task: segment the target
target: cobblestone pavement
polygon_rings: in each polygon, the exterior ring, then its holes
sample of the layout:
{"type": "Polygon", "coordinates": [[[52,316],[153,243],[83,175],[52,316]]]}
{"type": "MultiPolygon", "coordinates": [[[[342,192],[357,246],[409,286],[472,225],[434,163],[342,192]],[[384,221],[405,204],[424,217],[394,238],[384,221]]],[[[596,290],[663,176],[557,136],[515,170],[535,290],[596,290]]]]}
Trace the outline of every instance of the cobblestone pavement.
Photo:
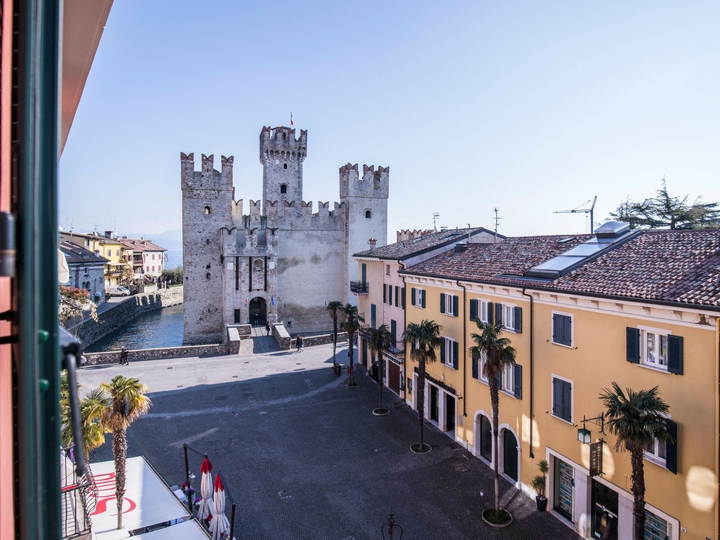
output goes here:
{"type": "MultiPolygon", "coordinates": [[[[502,505],[511,510],[516,521],[507,529],[495,530],[482,523],[479,512],[493,503],[492,471],[437,429],[426,429],[426,440],[434,449],[427,455],[414,455],[409,448],[418,439],[417,414],[386,389],[385,404],[392,412],[386,417],[374,417],[371,411],[377,406],[378,386],[358,370],[358,388],[350,390],[344,386],[345,376],[337,379],[331,370],[332,346],[308,347],[303,353],[285,352],[243,356],[135,362],[128,366],[84,368],[79,377],[87,390],[119,373],[140,378],[149,385],[154,405],[149,414],[136,421],[128,431],[129,456],[145,455],[171,485],[184,481],[183,442],[209,454],[216,471],[221,471],[237,504],[236,539],[381,540],[380,528],[392,508],[397,523],[404,528],[403,540],[486,539],[568,540],[581,538],[552,515],[537,513],[534,502],[501,479],[502,505]]],[[[92,454],[91,461],[112,460],[109,442],[92,454]]],[[[201,456],[191,455],[191,466],[197,477],[193,483],[198,491],[201,456]]],[[[338,362],[347,363],[345,348],[338,355],[338,362]]]]}

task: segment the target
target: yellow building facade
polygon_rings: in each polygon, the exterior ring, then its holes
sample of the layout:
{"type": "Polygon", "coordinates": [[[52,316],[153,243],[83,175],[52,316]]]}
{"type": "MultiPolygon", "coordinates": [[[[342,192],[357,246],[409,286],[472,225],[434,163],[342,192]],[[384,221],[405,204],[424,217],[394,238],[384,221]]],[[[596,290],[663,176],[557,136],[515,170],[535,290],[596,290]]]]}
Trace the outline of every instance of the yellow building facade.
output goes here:
{"type": "MultiPolygon", "coordinates": [[[[543,458],[550,466],[547,482],[548,509],[585,538],[631,539],[633,523],[630,454],[615,450],[616,438],[602,427],[600,393],[616,381],[621,388],[644,389],[658,387],[662,398],[670,405],[668,424],[676,434],[674,444],[657,445],[644,458],[648,538],[670,540],[717,538],[719,345],[720,341],[718,264],[712,262],[718,243],[717,230],[695,235],[667,230],[664,235],[634,234],[603,256],[585,261],[553,279],[527,275],[544,262],[567,263],[562,257],[568,250],[594,242],[591,237],[535,237],[509,240],[494,246],[469,246],[402,271],[409,300],[406,307],[406,323],[430,319],[441,325],[445,344],[437,353],[438,361],[427,366],[425,402],[426,418],[488,465],[492,467],[491,405],[489,387],[467,350],[474,344],[470,334],[480,332],[474,320],[500,322],[517,353],[516,365],[503,372],[499,404],[498,468],[507,480],[534,498],[535,492],[529,487],[543,458]],[[592,443],[602,442],[602,474],[590,477],[590,446],[577,440],[579,428],[590,429],[592,443]],[[697,255],[706,246],[705,256],[697,255]]],[[[406,401],[416,409],[417,367],[408,354],[406,358],[406,401]]]]}

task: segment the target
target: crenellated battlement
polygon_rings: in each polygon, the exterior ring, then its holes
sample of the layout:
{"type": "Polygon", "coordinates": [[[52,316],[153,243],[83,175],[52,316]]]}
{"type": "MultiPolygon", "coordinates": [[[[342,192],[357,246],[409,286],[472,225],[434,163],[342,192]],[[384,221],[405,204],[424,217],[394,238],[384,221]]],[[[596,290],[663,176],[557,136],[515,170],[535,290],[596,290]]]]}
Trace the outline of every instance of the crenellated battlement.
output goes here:
{"type": "Polygon", "coordinates": [[[249,215],[252,216],[260,216],[261,212],[261,201],[259,200],[256,201],[250,200],[249,201],[248,207],[249,211],[249,215]]]}
{"type": "Polygon", "coordinates": [[[194,153],[185,154],[180,152],[181,170],[181,185],[183,189],[208,189],[233,190],[233,168],[234,156],[229,157],[221,156],[221,171],[214,170],[214,154],[209,155],[201,154],[201,171],[195,171],[195,166],[194,153]]]}
{"type": "Polygon", "coordinates": [[[433,233],[434,231],[429,229],[423,230],[403,230],[396,231],[396,242],[410,241],[424,237],[433,233]]]}
{"type": "MultiPolygon", "coordinates": [[[[229,228],[223,227],[220,229],[222,248],[222,252],[225,257],[242,256],[277,256],[277,250],[279,241],[278,234],[278,230],[261,226],[251,227],[235,227],[229,228]]],[[[246,220],[248,223],[255,220],[246,220]]]]}
{"type": "Polygon", "coordinates": [[[356,197],[385,199],[389,198],[389,167],[378,166],[376,171],[374,165],[363,165],[363,173],[361,178],[359,174],[358,164],[353,165],[349,163],[339,168],[340,195],[341,199],[349,197],[356,197]]]}
{"type": "Polygon", "coordinates": [[[307,154],[307,130],[300,130],[300,137],[295,137],[295,129],[282,126],[273,128],[269,127],[263,127],[260,134],[260,161],[264,166],[269,159],[276,159],[286,161],[304,161],[307,154]]]}

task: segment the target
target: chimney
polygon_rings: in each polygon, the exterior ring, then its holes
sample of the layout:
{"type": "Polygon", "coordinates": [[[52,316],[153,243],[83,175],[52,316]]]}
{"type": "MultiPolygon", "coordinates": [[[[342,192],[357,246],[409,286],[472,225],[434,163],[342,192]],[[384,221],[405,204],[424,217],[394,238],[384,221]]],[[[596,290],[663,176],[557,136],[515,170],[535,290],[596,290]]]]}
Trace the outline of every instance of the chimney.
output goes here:
{"type": "Polygon", "coordinates": [[[375,252],[377,240],[375,238],[371,238],[369,239],[370,251],[374,253],[375,252]]]}

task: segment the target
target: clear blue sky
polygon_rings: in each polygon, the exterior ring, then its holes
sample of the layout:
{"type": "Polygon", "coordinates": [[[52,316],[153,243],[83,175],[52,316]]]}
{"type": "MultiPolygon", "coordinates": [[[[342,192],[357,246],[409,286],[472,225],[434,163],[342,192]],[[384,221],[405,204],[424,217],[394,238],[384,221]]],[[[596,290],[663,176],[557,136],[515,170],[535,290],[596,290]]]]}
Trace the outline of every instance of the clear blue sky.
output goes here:
{"type": "Polygon", "coordinates": [[[551,2],[285,1],[261,2],[166,0],[115,0],[60,165],[60,226],[84,230],[117,228],[119,232],[159,233],[181,227],[180,152],[195,152],[197,169],[202,154],[234,155],[236,196],[245,200],[261,198],[262,170],[258,158],[258,136],[263,125],[288,125],[292,110],[296,128],[309,130],[305,177],[305,200],[338,201],[338,168],[347,162],[391,166],[388,234],[392,242],[397,228],[432,228],[432,212],[440,212],[439,225],[493,227],[493,207],[500,208],[500,233],[515,235],[576,233],[588,230],[586,215],[553,214],[554,210],[573,209],[597,194],[596,221],[601,221],[626,197],[636,200],[652,196],[665,176],[671,193],[720,201],[720,5],[717,1],[551,2]]]}

